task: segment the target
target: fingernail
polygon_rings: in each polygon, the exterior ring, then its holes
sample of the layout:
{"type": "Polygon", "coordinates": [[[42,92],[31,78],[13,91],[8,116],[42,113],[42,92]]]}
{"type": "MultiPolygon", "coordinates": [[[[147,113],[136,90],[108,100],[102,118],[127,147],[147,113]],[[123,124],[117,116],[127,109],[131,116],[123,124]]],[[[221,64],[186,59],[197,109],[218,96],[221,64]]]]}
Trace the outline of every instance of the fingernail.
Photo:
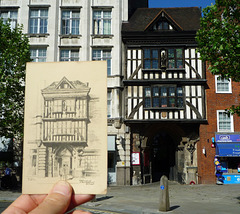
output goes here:
{"type": "Polygon", "coordinates": [[[68,196],[69,195],[71,191],[71,187],[69,183],[65,181],[60,181],[58,182],[57,182],[53,188],[53,192],[52,190],[53,193],[57,193],[61,194],[65,196],[68,196]]]}

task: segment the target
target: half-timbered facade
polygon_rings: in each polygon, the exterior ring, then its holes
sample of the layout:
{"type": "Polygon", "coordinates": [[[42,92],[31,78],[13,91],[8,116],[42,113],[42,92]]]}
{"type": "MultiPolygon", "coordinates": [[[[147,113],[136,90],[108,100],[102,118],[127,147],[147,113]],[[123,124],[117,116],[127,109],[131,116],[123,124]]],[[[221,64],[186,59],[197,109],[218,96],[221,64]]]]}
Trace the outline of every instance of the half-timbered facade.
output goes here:
{"type": "Polygon", "coordinates": [[[140,8],[136,11],[128,22],[123,24],[122,34],[125,49],[124,54],[124,78],[123,82],[125,93],[125,124],[130,128],[130,132],[132,160],[132,183],[135,184],[156,181],[164,174],[171,179],[184,183],[197,182],[196,171],[197,173],[197,159],[196,144],[199,139],[199,125],[206,122],[205,95],[205,87],[206,83],[205,74],[205,68],[196,50],[197,46],[195,39],[196,32],[199,27],[201,13],[199,8],[195,7],[193,8],[140,8]]]}

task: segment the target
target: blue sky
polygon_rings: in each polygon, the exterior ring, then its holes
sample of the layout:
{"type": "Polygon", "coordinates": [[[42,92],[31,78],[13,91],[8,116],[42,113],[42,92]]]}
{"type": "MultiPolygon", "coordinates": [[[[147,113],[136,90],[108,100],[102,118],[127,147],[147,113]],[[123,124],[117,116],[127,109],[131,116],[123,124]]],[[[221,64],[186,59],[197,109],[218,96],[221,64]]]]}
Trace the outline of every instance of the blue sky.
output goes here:
{"type": "Polygon", "coordinates": [[[149,0],[149,8],[160,7],[196,7],[194,6],[205,8],[206,6],[210,6],[212,2],[214,5],[215,1],[216,0],[149,0]]]}

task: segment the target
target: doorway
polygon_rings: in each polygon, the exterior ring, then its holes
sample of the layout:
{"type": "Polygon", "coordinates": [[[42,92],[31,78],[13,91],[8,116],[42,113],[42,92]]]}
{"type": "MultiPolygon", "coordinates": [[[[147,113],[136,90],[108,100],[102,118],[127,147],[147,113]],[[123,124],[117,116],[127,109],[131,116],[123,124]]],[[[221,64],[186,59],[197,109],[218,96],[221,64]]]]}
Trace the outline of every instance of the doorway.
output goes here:
{"type": "Polygon", "coordinates": [[[173,140],[167,133],[163,132],[156,134],[152,139],[150,143],[150,161],[152,168],[152,181],[155,182],[159,181],[162,175],[163,176],[164,175],[168,177],[168,179],[169,179],[175,176],[171,175],[174,173],[174,169],[176,164],[175,155],[176,149],[175,144],[173,140]]]}

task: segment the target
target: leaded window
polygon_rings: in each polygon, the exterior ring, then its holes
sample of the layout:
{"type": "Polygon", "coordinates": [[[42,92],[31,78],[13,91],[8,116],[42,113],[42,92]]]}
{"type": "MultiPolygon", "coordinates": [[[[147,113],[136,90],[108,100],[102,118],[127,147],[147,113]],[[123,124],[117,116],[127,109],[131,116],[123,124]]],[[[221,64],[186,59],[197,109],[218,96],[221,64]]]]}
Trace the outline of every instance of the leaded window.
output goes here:
{"type": "Polygon", "coordinates": [[[147,108],[166,108],[173,107],[182,108],[184,107],[183,98],[183,90],[181,86],[172,85],[168,86],[162,86],[164,85],[158,86],[160,85],[154,85],[156,86],[146,87],[144,89],[144,107],[147,108]]]}

